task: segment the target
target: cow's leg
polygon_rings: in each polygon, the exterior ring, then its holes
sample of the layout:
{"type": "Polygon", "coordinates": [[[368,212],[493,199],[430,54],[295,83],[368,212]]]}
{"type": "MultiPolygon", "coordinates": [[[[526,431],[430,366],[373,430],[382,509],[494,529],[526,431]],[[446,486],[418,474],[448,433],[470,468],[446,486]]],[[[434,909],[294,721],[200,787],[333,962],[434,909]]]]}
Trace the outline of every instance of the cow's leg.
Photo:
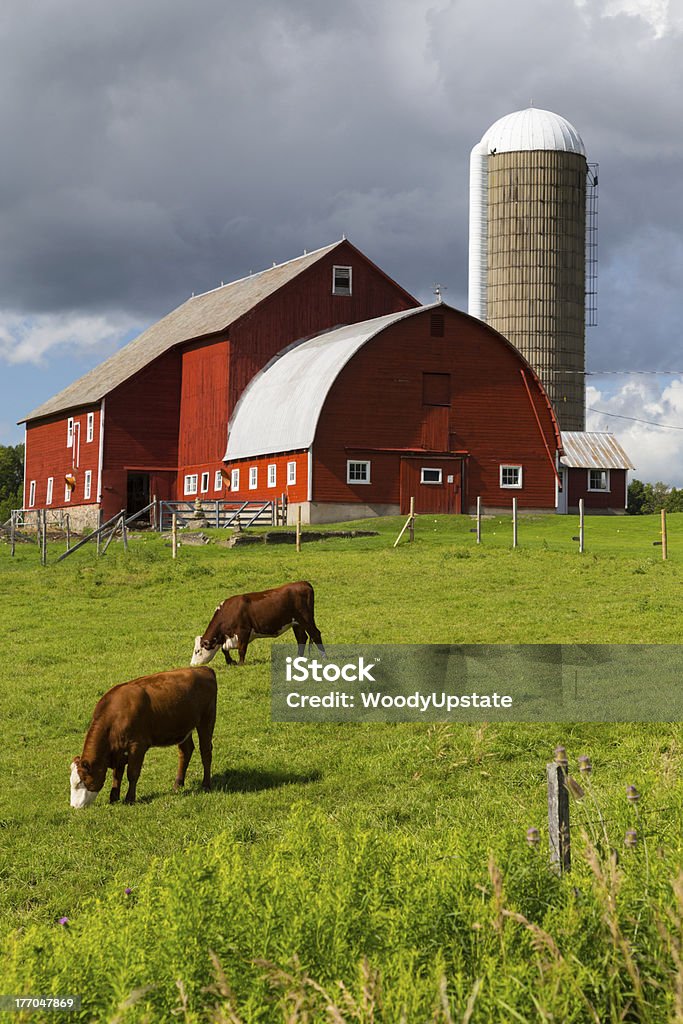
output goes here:
{"type": "Polygon", "coordinates": [[[235,664],[229,653],[229,649],[222,647],[222,648],[226,663],[229,666],[235,664]]]}
{"type": "Polygon", "coordinates": [[[238,641],[237,647],[239,656],[239,665],[244,665],[247,649],[251,635],[251,630],[248,630],[237,633],[238,641]]]}
{"type": "Polygon", "coordinates": [[[178,789],[184,786],[187,769],[194,749],[194,744],[191,733],[178,745],[179,757],[177,775],[174,784],[174,791],[178,792],[178,789]]]}
{"type": "Polygon", "coordinates": [[[305,628],[295,621],[292,626],[298,645],[298,656],[301,656],[305,655],[306,647],[306,643],[308,636],[305,628]]]}
{"type": "Polygon", "coordinates": [[[202,787],[206,792],[211,790],[212,739],[216,715],[216,707],[215,704],[208,709],[198,725],[197,729],[201,756],[203,767],[203,776],[202,787]]]}
{"type": "Polygon", "coordinates": [[[146,751],[146,747],[142,744],[136,743],[131,746],[128,756],[127,776],[128,780],[128,788],[124,803],[129,804],[134,803],[136,798],[136,787],[140,774],[146,751]]]}
{"type": "Polygon", "coordinates": [[[316,645],[323,659],[326,659],[326,653],[320,632],[315,624],[314,620],[311,617],[305,624],[305,628],[307,633],[310,638],[310,644],[309,651],[313,643],[316,645]]]}
{"type": "Polygon", "coordinates": [[[113,772],[112,787],[109,798],[110,803],[118,802],[120,795],[120,790],[122,779],[126,764],[126,759],[125,754],[117,758],[113,765],[113,772]]]}

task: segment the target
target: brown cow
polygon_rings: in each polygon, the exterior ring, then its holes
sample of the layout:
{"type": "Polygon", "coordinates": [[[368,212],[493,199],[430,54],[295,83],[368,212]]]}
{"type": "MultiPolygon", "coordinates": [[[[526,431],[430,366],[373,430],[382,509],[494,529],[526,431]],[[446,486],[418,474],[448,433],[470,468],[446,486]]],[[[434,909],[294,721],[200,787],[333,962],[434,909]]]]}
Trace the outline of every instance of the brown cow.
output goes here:
{"type": "Polygon", "coordinates": [[[236,648],[239,654],[239,663],[243,665],[248,645],[254,638],[279,636],[292,627],[298,643],[299,656],[304,654],[308,637],[326,657],[321,635],[314,621],[314,592],[310,582],[300,581],[264,591],[238,595],[228,598],[218,606],[204,634],[196,637],[191,664],[195,666],[209,663],[219,649],[223,650],[227,665],[233,664],[229,651],[236,648]]]}
{"type": "Polygon", "coordinates": [[[202,787],[209,791],[212,754],[212,739],[216,715],[217,687],[215,672],[209,668],[184,668],[135,679],[113,687],[97,702],[81,756],[74,759],[71,766],[71,807],[83,807],[93,802],[104,785],[108,768],[113,769],[113,782],[109,800],[113,803],[119,799],[123,772],[127,764],[128,788],[125,803],[135,802],[137,784],[146,751],[151,747],[178,745],[179,761],[174,791],[183,786],[188,765],[194,749],[192,730],[197,730],[204,773],[202,787]]]}

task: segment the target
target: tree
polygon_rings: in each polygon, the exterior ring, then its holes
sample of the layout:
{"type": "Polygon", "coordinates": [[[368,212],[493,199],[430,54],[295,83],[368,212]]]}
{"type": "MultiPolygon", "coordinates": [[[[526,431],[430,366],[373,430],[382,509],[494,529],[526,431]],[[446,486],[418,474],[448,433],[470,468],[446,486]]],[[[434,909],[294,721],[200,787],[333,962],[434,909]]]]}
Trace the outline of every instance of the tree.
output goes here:
{"type": "Polygon", "coordinates": [[[644,483],[634,478],[629,486],[628,493],[627,514],[642,515],[656,513],[663,508],[670,512],[683,511],[683,490],[668,487],[665,483],[659,481],[654,484],[644,483]]]}
{"type": "Polygon", "coordinates": [[[13,446],[0,445],[0,523],[4,523],[10,517],[11,509],[22,507],[23,491],[24,457],[24,444],[13,446]]]}

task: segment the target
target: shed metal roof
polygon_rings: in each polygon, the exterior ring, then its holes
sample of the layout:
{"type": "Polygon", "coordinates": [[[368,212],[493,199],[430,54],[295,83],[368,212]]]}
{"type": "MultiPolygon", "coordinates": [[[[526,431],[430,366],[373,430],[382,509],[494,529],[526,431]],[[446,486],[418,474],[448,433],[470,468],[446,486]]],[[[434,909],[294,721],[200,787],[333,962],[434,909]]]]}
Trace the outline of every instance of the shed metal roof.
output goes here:
{"type": "Polygon", "coordinates": [[[602,469],[636,469],[626,453],[612,434],[605,432],[588,432],[562,431],[561,437],[564,454],[560,460],[562,466],[569,468],[602,469]]]}
{"type": "Polygon", "coordinates": [[[259,303],[344,242],[342,240],[307,254],[199,295],[193,296],[98,366],[29,413],[21,422],[52,415],[68,409],[99,402],[103,397],[161,355],[179,344],[224,330],[259,303]]]}
{"type": "Polygon", "coordinates": [[[441,303],[433,303],[332,330],[294,344],[277,355],[249,384],[236,406],[230,424],[225,460],[229,461],[309,448],[313,442],[320,414],[331,387],[344,366],[369,340],[394,323],[436,307],[441,303]]]}

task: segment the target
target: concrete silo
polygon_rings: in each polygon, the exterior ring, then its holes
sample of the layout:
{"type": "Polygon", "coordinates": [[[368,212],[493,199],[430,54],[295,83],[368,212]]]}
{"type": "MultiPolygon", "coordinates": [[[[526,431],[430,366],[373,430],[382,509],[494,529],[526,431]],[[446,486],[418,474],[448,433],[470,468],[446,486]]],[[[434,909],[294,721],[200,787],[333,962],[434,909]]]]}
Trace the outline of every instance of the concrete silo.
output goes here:
{"type": "Polygon", "coordinates": [[[521,351],[543,381],[563,430],[585,429],[586,196],[588,167],[582,138],[568,121],[554,113],[532,107],[509,114],[493,124],[472,151],[470,165],[470,213],[469,312],[501,332],[521,351]]]}

